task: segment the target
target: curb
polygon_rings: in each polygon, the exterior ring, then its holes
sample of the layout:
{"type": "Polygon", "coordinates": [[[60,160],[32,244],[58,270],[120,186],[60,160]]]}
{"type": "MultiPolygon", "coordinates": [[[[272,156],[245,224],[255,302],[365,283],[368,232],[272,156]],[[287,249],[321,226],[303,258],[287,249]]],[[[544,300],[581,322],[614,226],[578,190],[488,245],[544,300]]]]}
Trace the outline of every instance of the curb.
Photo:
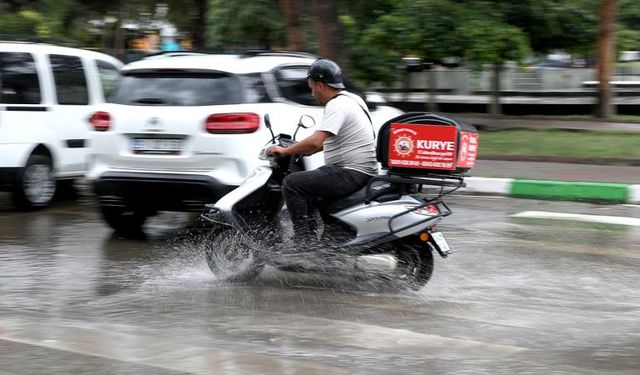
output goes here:
{"type": "Polygon", "coordinates": [[[521,198],[529,198],[545,200],[590,201],[613,203],[623,203],[640,204],[640,185],[616,183],[578,182],[543,180],[532,180],[505,178],[466,177],[465,181],[467,186],[459,190],[466,193],[475,193],[499,195],[521,198]]]}

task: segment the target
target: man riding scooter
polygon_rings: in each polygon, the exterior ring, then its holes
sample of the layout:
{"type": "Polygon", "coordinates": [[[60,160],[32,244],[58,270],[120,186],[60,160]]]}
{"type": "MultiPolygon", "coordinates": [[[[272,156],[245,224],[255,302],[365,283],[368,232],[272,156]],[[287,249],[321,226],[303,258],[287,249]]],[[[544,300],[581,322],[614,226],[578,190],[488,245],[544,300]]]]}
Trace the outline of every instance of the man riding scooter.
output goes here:
{"type": "Polygon", "coordinates": [[[295,234],[293,243],[309,243],[309,239],[317,239],[315,224],[315,207],[314,203],[317,199],[336,200],[354,193],[366,185],[370,178],[378,173],[375,148],[374,133],[369,113],[365,103],[359,96],[346,91],[342,79],[342,69],[334,62],[327,59],[319,59],[310,66],[307,77],[308,85],[315,99],[325,107],[323,118],[316,131],[310,136],[288,147],[273,146],[267,151],[268,155],[278,158],[293,155],[310,155],[324,150],[324,165],[317,169],[292,173],[284,179],[283,194],[292,222],[295,234]]]}
{"type": "Polygon", "coordinates": [[[381,127],[377,148],[374,144],[374,132],[364,100],[355,95],[345,91],[340,68],[329,60],[319,59],[309,68],[307,81],[313,95],[326,108],[322,121],[312,135],[296,144],[296,133],[301,128],[309,129],[308,115],[301,116],[294,134],[274,134],[269,116],[264,114],[264,124],[271,134],[271,141],[259,153],[259,158],[270,163],[256,167],[240,185],[214,203],[205,205],[201,218],[212,226],[205,242],[206,261],[212,272],[223,281],[246,281],[254,279],[266,265],[287,271],[329,273],[361,277],[365,280],[380,280],[395,287],[417,289],[425,285],[432,275],[434,252],[446,258],[450,252],[450,246],[435,226],[452,213],[441,198],[464,186],[464,173],[474,166],[469,157],[463,162],[457,159],[460,139],[473,139],[477,148],[477,131],[473,127],[430,113],[407,113],[389,120],[381,127]],[[451,162],[445,163],[418,149],[417,143],[427,139],[452,142],[457,146],[450,152],[451,162]],[[298,157],[312,154],[324,150],[325,166],[310,171],[296,172],[300,165],[298,157]],[[285,237],[287,221],[280,218],[286,201],[295,232],[294,240],[279,242],[285,237]],[[324,226],[321,231],[315,232],[316,207],[320,207],[324,226]],[[411,152],[397,156],[400,144],[405,145],[411,152]],[[408,131],[417,137],[398,137],[408,131]],[[378,161],[385,171],[378,176],[378,161]],[[424,185],[437,188],[422,192],[424,185]],[[292,257],[290,251],[303,257],[292,257]]]}

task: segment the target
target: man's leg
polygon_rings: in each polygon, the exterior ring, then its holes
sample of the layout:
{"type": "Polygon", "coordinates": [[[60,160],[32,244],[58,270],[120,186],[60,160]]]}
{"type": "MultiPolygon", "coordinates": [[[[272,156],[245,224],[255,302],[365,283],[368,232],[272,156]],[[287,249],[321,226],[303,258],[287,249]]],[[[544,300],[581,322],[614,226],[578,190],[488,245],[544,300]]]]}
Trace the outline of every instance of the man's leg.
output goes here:
{"type": "Polygon", "coordinates": [[[365,185],[370,177],[363,173],[334,166],[324,166],[314,170],[293,173],[286,177],[283,184],[283,193],[291,218],[296,236],[311,239],[312,230],[316,226],[310,225],[314,212],[310,207],[314,198],[340,199],[358,190],[365,185]]]}

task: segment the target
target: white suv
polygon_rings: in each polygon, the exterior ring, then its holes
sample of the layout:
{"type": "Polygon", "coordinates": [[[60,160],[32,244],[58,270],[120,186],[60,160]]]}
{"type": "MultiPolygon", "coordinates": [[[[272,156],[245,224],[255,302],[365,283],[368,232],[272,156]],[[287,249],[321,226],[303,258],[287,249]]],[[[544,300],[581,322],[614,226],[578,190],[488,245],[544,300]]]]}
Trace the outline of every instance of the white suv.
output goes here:
{"type": "MultiPolygon", "coordinates": [[[[162,211],[200,211],[204,203],[213,202],[240,184],[250,171],[263,162],[258,159],[258,152],[271,138],[264,124],[264,115],[269,114],[275,132],[292,134],[301,115],[311,115],[319,123],[324,110],[312,96],[306,82],[307,67],[317,58],[311,55],[290,53],[259,53],[244,55],[219,55],[174,53],[145,59],[126,65],[121,71],[122,77],[109,101],[92,116],[93,133],[87,178],[93,185],[99,200],[104,219],[114,230],[138,230],[147,217],[162,211]]],[[[379,104],[370,111],[376,129],[389,119],[401,114],[400,110],[379,104]]],[[[314,168],[322,164],[322,154],[306,159],[306,168],[314,168]]],[[[314,130],[301,130],[298,138],[302,139],[314,130]]]]}
{"type": "Polygon", "coordinates": [[[103,103],[119,76],[118,71],[123,65],[119,60],[104,54],[86,50],[34,43],[0,42],[0,191],[12,191],[14,202],[22,208],[44,207],[49,204],[54,195],[57,183],[84,177],[86,170],[86,159],[90,129],[86,121],[95,110],[95,104],[103,103]]]}

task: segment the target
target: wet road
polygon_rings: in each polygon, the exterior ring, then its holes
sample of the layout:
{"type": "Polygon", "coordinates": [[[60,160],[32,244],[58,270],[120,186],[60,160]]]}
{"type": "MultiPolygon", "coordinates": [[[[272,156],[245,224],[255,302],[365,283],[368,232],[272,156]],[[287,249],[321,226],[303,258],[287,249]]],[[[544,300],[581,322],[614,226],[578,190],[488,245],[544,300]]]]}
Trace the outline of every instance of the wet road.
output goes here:
{"type": "Polygon", "coordinates": [[[445,260],[437,257],[433,280],[417,293],[400,294],[382,291],[366,285],[354,286],[346,280],[266,270],[254,284],[223,284],[216,281],[201,256],[201,245],[189,235],[189,215],[163,214],[146,227],[147,238],[126,239],[113,235],[101,220],[91,201],[66,201],[40,212],[0,211],[0,375],[27,374],[545,374],[638,374],[640,359],[640,226],[511,217],[517,213],[531,210],[640,218],[639,206],[610,206],[484,197],[455,196],[448,200],[455,214],[439,227],[457,252],[445,260]]]}

